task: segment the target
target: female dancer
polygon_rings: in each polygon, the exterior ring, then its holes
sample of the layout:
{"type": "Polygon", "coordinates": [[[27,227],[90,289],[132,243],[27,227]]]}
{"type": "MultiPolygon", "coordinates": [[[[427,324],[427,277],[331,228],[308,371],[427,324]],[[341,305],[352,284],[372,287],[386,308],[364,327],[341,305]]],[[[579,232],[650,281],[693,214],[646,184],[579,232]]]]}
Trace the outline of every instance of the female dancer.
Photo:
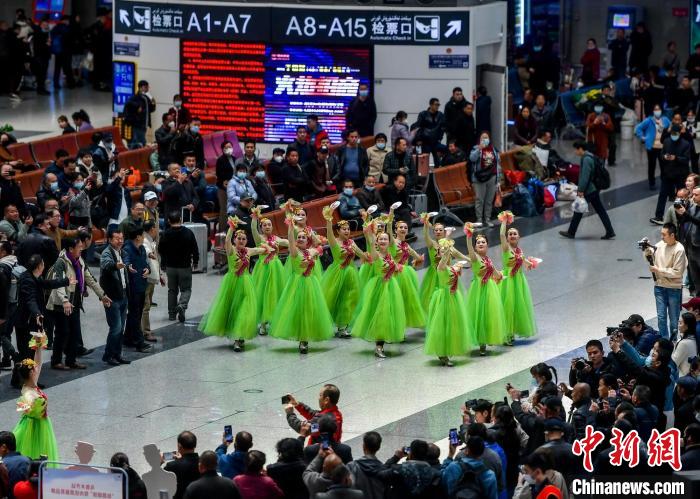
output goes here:
{"type": "MultiPolygon", "coordinates": [[[[437,266],[439,262],[437,255],[438,246],[440,241],[447,236],[444,224],[440,223],[431,224],[429,221],[430,215],[427,213],[422,213],[420,217],[424,225],[423,229],[425,242],[428,249],[429,264],[425,273],[419,290],[420,296],[420,300],[424,310],[428,310],[432,294],[438,285],[437,270],[437,266]],[[435,239],[431,239],[429,230],[432,226],[435,239]]],[[[451,252],[453,257],[459,258],[461,260],[469,260],[468,257],[452,247],[451,252]]]]}
{"type": "MultiPolygon", "coordinates": [[[[420,255],[407,243],[405,239],[408,233],[408,224],[404,221],[398,221],[396,224],[396,234],[390,229],[388,233],[390,238],[390,252],[395,261],[401,266],[397,276],[404,303],[404,308],[406,315],[406,326],[414,328],[423,328],[425,325],[425,309],[420,300],[418,289],[418,279],[416,271],[413,266],[407,265],[409,258],[413,258],[413,265],[420,265],[424,262],[424,257],[420,255]]],[[[389,228],[393,219],[393,210],[390,210],[389,217],[390,222],[389,228]]]]}
{"type": "Polygon", "coordinates": [[[253,237],[257,246],[264,244],[272,250],[263,258],[259,258],[255,265],[252,275],[257,297],[259,332],[262,336],[268,334],[270,321],[273,315],[280,295],[286,283],[286,277],[283,266],[278,256],[280,247],[288,247],[288,241],[275,235],[273,231],[273,224],[269,218],[260,218],[260,208],[255,208],[251,210],[252,220],[252,229],[253,237]],[[262,238],[258,228],[262,228],[262,238]]]}
{"type": "Polygon", "coordinates": [[[379,358],[385,358],[384,347],[384,342],[403,342],[406,325],[406,318],[403,300],[397,277],[400,265],[396,263],[389,252],[390,239],[386,232],[379,233],[375,236],[376,222],[372,221],[365,229],[365,234],[374,269],[374,273],[365,286],[350,327],[352,335],[366,340],[375,342],[375,356],[379,358]]]}
{"type": "Polygon", "coordinates": [[[504,277],[499,286],[504,310],[506,338],[506,345],[513,346],[514,336],[530,337],[535,335],[537,330],[530,289],[524,274],[524,269],[530,270],[533,266],[533,260],[525,258],[519,244],[520,236],[518,230],[512,227],[507,230],[507,225],[512,223],[513,216],[512,212],[505,211],[498,216],[501,222],[500,233],[501,246],[503,253],[503,261],[504,277]]]}
{"type": "Polygon", "coordinates": [[[461,262],[450,266],[454,241],[445,238],[440,241],[437,255],[439,259],[437,270],[439,284],[431,297],[426,328],[425,354],[437,355],[442,365],[450,368],[454,365],[449,358],[450,355],[460,355],[466,353],[477,344],[472,327],[468,320],[463,292],[460,288],[460,281],[462,266],[461,262]]]}
{"type": "Polygon", "coordinates": [[[363,233],[365,237],[365,245],[367,250],[363,255],[362,261],[360,267],[359,274],[360,290],[363,290],[367,283],[374,274],[373,261],[369,249],[370,244],[364,229],[368,227],[371,222],[375,224],[377,233],[385,232],[386,222],[386,214],[373,219],[370,214],[363,212],[362,216],[363,222],[363,233]]]}
{"type": "Polygon", "coordinates": [[[58,455],[57,444],[51,421],[47,413],[48,398],[38,387],[38,382],[42,366],[42,350],[49,344],[45,333],[32,333],[33,337],[29,344],[30,348],[35,350],[34,359],[25,359],[19,363],[15,364],[16,373],[22,383],[21,396],[17,403],[17,412],[22,414],[20,419],[13,431],[16,439],[18,452],[32,459],[38,459],[43,455],[47,456],[49,461],[58,461],[58,455]]]}
{"type": "Polygon", "coordinates": [[[327,223],[327,234],[333,259],[333,263],[327,268],[321,280],[321,285],[327,306],[338,329],[337,335],[342,338],[350,338],[351,336],[347,329],[359,300],[360,288],[358,272],[353,263],[355,256],[362,257],[362,252],[350,237],[350,227],[348,222],[344,220],[338,222],[338,235],[334,236],[332,223],[333,215],[333,207],[327,207],[322,211],[327,223]]]}
{"type": "Polygon", "coordinates": [[[491,260],[488,256],[488,241],[485,235],[481,234],[476,236],[475,242],[472,241],[474,226],[470,223],[466,223],[465,230],[468,252],[473,271],[473,278],[467,296],[467,312],[480,347],[480,355],[486,355],[486,344],[499,345],[504,343],[506,335],[503,305],[497,284],[502,278],[502,273],[495,269],[491,260]]]}
{"type": "MultiPolygon", "coordinates": [[[[288,203],[285,207],[288,213],[292,213],[293,217],[294,239],[301,232],[305,233],[309,242],[308,241],[309,247],[316,247],[321,246],[324,242],[317,232],[307,225],[307,215],[305,209],[299,206],[294,206],[288,203]]],[[[322,266],[319,261],[318,265],[314,265],[313,269],[314,275],[321,281],[323,271],[322,266]]],[[[292,273],[292,265],[289,257],[284,264],[287,279],[292,273]]]]}
{"type": "Polygon", "coordinates": [[[265,254],[271,252],[270,248],[265,245],[255,248],[246,248],[247,236],[243,230],[235,230],[239,222],[237,218],[229,218],[229,227],[225,241],[225,248],[228,260],[228,270],[208,311],[199,324],[199,328],[204,334],[214,336],[224,336],[234,339],[233,350],[239,352],[245,348],[245,340],[255,338],[257,331],[257,319],[258,311],[256,294],[249,271],[250,256],[265,254]],[[234,243],[230,242],[233,235],[234,243]]]}
{"type": "Polygon", "coordinates": [[[295,239],[292,215],[288,214],[285,222],[288,226],[289,256],[291,274],[282,292],[272,319],[270,334],[276,338],[299,341],[299,353],[304,354],[308,353],[308,342],[327,340],[333,336],[333,321],[326,304],[320,284],[314,268],[320,265],[318,258],[323,251],[321,247],[311,248],[311,239],[305,231],[299,231],[295,239]]]}

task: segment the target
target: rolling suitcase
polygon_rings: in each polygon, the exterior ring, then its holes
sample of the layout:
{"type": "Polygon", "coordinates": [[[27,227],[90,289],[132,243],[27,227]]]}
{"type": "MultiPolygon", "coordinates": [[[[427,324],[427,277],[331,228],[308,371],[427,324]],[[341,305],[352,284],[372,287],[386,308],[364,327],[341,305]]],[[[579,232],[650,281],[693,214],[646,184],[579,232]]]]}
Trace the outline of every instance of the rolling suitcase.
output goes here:
{"type": "MultiPolygon", "coordinates": [[[[208,265],[208,226],[204,223],[185,222],[183,225],[192,231],[195,237],[199,251],[199,263],[193,270],[193,272],[199,272],[206,273],[208,265]]],[[[185,213],[183,209],[183,220],[185,220],[185,215],[189,216],[189,212],[185,213]]]]}
{"type": "Polygon", "coordinates": [[[225,242],[226,232],[215,233],[215,242],[213,251],[214,259],[214,269],[221,269],[227,266],[227,257],[225,249],[225,242]]]}

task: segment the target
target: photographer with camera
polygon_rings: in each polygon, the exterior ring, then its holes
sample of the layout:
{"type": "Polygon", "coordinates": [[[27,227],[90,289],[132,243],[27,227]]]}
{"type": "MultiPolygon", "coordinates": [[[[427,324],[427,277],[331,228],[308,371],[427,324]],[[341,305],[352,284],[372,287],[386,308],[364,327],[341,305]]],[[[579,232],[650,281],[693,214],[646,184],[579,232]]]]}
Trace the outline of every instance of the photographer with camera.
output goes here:
{"type": "Polygon", "coordinates": [[[585,348],[589,359],[577,358],[572,359],[569,375],[569,385],[574,386],[578,383],[586,383],[591,389],[591,395],[594,399],[599,397],[598,391],[599,381],[600,377],[606,374],[611,374],[616,375],[616,367],[609,357],[605,356],[602,343],[598,340],[593,339],[587,342],[585,348]]]}
{"type": "Polygon", "coordinates": [[[27,211],[24,199],[20,187],[14,178],[16,173],[13,167],[10,163],[5,163],[0,168],[0,212],[4,212],[5,207],[11,204],[17,207],[21,215],[25,215],[27,211]]]}
{"type": "Polygon", "coordinates": [[[631,343],[634,348],[643,356],[648,356],[655,342],[661,337],[657,331],[645,323],[641,315],[636,314],[632,314],[616,328],[607,328],[608,335],[618,331],[622,332],[626,340],[631,343]]]}
{"type": "Polygon", "coordinates": [[[661,230],[662,240],[652,246],[645,240],[640,241],[640,246],[644,251],[644,255],[651,264],[649,268],[655,279],[654,291],[659,327],[659,332],[661,336],[675,340],[677,329],[677,325],[680,314],[682,297],[683,275],[686,269],[687,261],[685,250],[682,244],[676,240],[677,228],[671,224],[664,224],[661,230]]]}
{"type": "Polygon", "coordinates": [[[692,296],[696,296],[700,283],[700,187],[697,187],[692,190],[692,204],[677,206],[674,202],[674,208],[679,222],[679,226],[684,225],[687,227],[683,240],[687,254],[688,260],[688,271],[690,275],[690,285],[689,290],[692,296]]]}

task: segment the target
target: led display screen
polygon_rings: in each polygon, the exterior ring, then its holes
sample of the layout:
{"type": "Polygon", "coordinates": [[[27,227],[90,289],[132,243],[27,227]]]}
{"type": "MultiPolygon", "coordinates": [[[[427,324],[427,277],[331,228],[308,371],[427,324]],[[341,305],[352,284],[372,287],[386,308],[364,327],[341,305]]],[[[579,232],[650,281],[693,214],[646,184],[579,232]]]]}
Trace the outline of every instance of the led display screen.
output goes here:
{"type": "Polygon", "coordinates": [[[268,142],[290,142],[294,139],[296,126],[306,124],[306,115],[315,114],[333,142],[339,142],[345,126],[345,114],[348,104],[356,94],[360,83],[371,83],[371,47],[317,47],[217,41],[181,40],[181,92],[185,103],[193,115],[202,119],[202,132],[235,129],[239,137],[268,142]]]}
{"type": "Polygon", "coordinates": [[[619,13],[613,15],[613,28],[630,28],[630,14],[623,14],[619,13]]]}

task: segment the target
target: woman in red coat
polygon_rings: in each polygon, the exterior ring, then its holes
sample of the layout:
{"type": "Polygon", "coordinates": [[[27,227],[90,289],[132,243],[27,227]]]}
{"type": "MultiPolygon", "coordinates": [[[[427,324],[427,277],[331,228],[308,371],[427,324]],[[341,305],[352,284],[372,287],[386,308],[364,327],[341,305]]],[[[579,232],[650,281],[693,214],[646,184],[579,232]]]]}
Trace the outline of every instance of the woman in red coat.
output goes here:
{"type": "Polygon", "coordinates": [[[594,111],[589,114],[586,121],[586,129],[587,141],[595,145],[595,155],[600,158],[606,160],[608,156],[608,142],[610,134],[614,132],[614,124],[609,114],[603,112],[604,108],[603,103],[599,101],[594,104],[594,111]]]}
{"type": "Polygon", "coordinates": [[[582,56],[580,61],[583,67],[581,78],[585,86],[589,86],[594,84],[600,80],[600,52],[597,47],[595,39],[591,38],[587,40],[587,49],[582,56]]]}

